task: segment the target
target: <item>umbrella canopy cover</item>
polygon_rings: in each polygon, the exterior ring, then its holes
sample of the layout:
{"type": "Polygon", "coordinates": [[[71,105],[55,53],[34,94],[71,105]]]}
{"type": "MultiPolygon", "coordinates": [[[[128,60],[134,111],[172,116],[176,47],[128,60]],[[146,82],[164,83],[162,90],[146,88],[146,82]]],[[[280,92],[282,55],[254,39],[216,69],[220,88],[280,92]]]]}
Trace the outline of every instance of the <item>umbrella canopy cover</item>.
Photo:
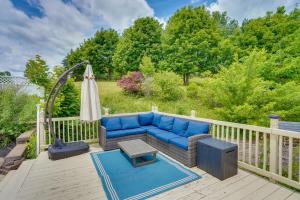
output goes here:
{"type": "Polygon", "coordinates": [[[81,90],[81,103],[80,116],[80,120],[86,122],[90,122],[98,120],[101,118],[101,113],[99,96],[98,89],[92,69],[91,65],[88,64],[84,73],[84,79],[82,83],[81,90]]]}

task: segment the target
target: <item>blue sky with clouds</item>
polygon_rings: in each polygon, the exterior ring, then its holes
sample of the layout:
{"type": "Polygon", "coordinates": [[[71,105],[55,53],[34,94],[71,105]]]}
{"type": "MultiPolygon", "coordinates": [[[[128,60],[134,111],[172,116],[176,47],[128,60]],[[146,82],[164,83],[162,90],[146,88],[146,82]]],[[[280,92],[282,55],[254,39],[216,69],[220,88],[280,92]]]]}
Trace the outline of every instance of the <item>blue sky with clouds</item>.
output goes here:
{"type": "Polygon", "coordinates": [[[8,70],[17,75],[23,75],[26,61],[31,58],[36,54],[39,54],[46,60],[50,67],[61,64],[63,58],[71,48],[76,48],[84,39],[93,35],[96,31],[102,27],[107,28],[114,28],[120,33],[131,25],[135,19],[146,16],[150,16],[154,17],[162,23],[166,23],[169,17],[177,10],[184,6],[195,6],[204,5],[211,11],[226,11],[231,18],[235,18],[241,22],[245,18],[252,18],[264,15],[268,11],[274,11],[278,6],[285,5],[288,11],[294,8],[300,0],[1,0],[0,13],[0,71],[8,70]]]}

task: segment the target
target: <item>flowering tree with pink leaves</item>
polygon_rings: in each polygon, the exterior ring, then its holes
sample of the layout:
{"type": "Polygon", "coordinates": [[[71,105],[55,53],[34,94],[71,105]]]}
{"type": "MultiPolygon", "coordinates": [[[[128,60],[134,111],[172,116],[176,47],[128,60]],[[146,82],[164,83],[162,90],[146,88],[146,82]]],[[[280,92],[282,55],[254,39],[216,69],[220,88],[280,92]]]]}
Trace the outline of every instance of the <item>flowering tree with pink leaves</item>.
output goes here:
{"type": "Polygon", "coordinates": [[[133,71],[135,72],[131,72],[127,75],[123,76],[122,77],[118,82],[118,86],[122,88],[124,92],[136,94],[141,92],[142,88],[142,84],[144,79],[144,77],[142,73],[137,71],[133,71]]]}

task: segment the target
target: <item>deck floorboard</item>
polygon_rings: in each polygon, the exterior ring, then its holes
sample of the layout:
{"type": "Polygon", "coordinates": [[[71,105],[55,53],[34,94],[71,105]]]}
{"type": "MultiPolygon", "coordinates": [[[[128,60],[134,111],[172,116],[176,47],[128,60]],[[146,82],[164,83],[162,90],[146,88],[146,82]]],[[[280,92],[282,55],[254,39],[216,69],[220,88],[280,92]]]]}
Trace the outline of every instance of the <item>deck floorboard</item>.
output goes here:
{"type": "MultiPolygon", "coordinates": [[[[21,184],[16,195],[18,200],[48,200],[52,199],[61,200],[59,199],[68,200],[74,199],[85,200],[96,200],[106,199],[102,185],[88,153],[66,159],[55,161],[49,160],[46,152],[42,152],[33,164],[27,176],[21,184]]],[[[280,200],[287,199],[289,200],[300,199],[300,194],[292,190],[277,184],[272,183],[265,179],[243,170],[239,169],[238,175],[222,181],[219,180],[200,169],[195,167],[190,169],[203,177],[198,180],[166,192],[151,198],[157,200],[199,200],[215,200],[219,199],[230,200],[244,199],[249,200],[260,200],[265,199],[280,200]]],[[[92,145],[91,151],[102,151],[101,147],[92,145]]]]}

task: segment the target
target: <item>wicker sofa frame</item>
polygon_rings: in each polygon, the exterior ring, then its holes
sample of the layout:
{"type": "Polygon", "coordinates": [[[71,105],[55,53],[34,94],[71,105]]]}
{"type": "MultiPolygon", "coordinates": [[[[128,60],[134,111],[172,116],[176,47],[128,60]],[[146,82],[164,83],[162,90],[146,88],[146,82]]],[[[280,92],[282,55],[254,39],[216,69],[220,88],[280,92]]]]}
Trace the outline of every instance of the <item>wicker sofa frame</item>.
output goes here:
{"type": "MultiPolygon", "coordinates": [[[[146,133],[142,134],[126,136],[115,138],[109,138],[111,139],[106,138],[106,128],[103,126],[99,126],[99,143],[102,148],[106,151],[116,149],[118,149],[118,142],[129,140],[137,139],[141,139],[149,144],[158,150],[162,152],[183,164],[189,167],[193,167],[196,166],[197,141],[204,138],[211,137],[210,134],[201,134],[192,136],[188,138],[188,150],[183,149],[172,144],[167,143],[156,138],[146,133]]],[[[115,117],[123,117],[119,115],[115,117]]],[[[195,120],[191,120],[189,121],[193,121],[195,120]]]]}

